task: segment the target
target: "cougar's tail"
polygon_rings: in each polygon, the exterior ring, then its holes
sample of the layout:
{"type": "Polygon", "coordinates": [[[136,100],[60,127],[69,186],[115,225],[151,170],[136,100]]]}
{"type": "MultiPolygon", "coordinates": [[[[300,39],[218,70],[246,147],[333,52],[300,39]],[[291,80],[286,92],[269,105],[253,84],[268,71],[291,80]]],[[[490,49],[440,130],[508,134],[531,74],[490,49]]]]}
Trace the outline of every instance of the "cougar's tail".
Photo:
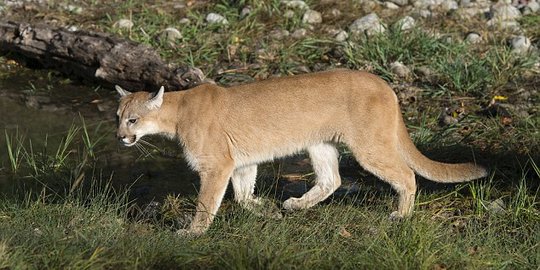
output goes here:
{"type": "Polygon", "coordinates": [[[481,166],[471,163],[448,164],[431,160],[423,155],[416,147],[410,138],[404,123],[400,116],[399,119],[398,135],[400,148],[403,157],[410,168],[420,175],[432,181],[444,183],[452,183],[463,182],[487,176],[487,170],[481,166]]]}

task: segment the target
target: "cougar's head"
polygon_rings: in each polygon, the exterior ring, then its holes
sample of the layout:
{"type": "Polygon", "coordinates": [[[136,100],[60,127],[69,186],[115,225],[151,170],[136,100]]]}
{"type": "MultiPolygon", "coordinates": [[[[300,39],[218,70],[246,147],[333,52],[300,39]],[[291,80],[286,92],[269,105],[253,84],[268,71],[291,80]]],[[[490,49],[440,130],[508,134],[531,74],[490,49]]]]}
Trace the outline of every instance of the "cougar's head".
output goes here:
{"type": "Polygon", "coordinates": [[[119,86],[115,86],[116,89],[121,97],[117,113],[117,138],[124,146],[132,146],[136,144],[140,138],[146,135],[154,134],[160,132],[157,120],[158,113],[163,101],[164,89],[163,85],[157,93],[139,92],[131,93],[123,89],[119,86]]]}

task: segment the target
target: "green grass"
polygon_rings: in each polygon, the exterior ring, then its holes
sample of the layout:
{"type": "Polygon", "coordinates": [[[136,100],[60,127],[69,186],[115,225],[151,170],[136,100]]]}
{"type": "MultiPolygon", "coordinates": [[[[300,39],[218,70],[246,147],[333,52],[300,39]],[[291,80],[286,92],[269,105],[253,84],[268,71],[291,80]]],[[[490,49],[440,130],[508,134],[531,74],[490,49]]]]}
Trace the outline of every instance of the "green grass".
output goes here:
{"type": "MultiPolygon", "coordinates": [[[[230,269],[291,268],[310,269],[314,268],[429,269],[439,266],[450,268],[536,268],[540,259],[538,243],[540,239],[538,205],[525,207],[531,212],[521,211],[521,215],[514,215],[520,207],[510,203],[505,213],[493,214],[485,212],[451,212],[451,216],[430,204],[420,207],[412,219],[397,223],[387,219],[388,207],[380,201],[389,201],[392,197],[382,196],[376,203],[353,198],[286,215],[282,220],[268,220],[256,217],[235,206],[222,211],[208,233],[198,238],[184,238],[174,234],[174,229],[158,220],[144,221],[131,220],[128,214],[130,208],[123,193],[115,196],[104,189],[92,195],[76,194],[51,203],[45,195],[22,202],[0,201],[0,236],[2,240],[0,251],[0,266],[10,268],[110,268],[211,268],[230,269]]],[[[522,202],[532,199],[530,192],[522,186],[507,198],[518,198],[522,202]]],[[[437,205],[457,203],[466,199],[457,193],[455,197],[445,199],[437,205]]],[[[427,198],[420,195],[419,204],[427,198]]]]}

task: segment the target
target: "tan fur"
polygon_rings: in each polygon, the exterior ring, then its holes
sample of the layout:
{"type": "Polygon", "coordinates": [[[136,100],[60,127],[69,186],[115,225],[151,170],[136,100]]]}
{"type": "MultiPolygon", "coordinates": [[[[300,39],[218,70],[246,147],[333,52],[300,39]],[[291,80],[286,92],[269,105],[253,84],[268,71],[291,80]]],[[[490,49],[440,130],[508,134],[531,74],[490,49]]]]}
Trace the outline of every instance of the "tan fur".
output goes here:
{"type": "Polygon", "coordinates": [[[185,91],[163,93],[163,88],[154,96],[145,92],[130,93],[117,87],[122,96],[118,112],[119,120],[118,137],[126,145],[134,145],[141,136],[157,133],[180,140],[190,166],[200,173],[201,183],[196,214],[188,232],[197,234],[205,231],[213,220],[231,177],[237,201],[248,208],[259,203],[253,194],[257,164],[304,150],[308,151],[317,177],[315,186],[303,196],[286,200],[282,206],[286,209],[298,209],[310,207],[330,196],[341,184],[338,168],[338,154],[334,144],[345,143],[363,167],[393,186],[399,196],[398,210],[391,217],[404,217],[411,214],[414,203],[416,187],[414,171],[427,178],[439,182],[460,182],[486,176],[486,169],[473,164],[446,164],[429,160],[418,151],[410,139],[403,121],[395,94],[383,80],[370,73],[342,70],[271,79],[254,83],[226,88],[208,84],[185,91]],[[133,125],[129,119],[137,119],[133,125]]]}

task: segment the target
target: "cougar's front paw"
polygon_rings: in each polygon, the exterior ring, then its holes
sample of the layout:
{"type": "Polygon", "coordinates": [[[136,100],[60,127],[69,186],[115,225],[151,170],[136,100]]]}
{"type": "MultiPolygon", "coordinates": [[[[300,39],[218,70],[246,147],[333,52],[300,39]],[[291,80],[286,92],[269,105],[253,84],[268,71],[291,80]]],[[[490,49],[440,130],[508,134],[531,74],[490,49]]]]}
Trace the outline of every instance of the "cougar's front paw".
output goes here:
{"type": "Polygon", "coordinates": [[[408,217],[409,216],[405,216],[401,214],[397,211],[395,211],[391,213],[389,217],[389,220],[393,222],[397,222],[402,221],[408,217]]]}

